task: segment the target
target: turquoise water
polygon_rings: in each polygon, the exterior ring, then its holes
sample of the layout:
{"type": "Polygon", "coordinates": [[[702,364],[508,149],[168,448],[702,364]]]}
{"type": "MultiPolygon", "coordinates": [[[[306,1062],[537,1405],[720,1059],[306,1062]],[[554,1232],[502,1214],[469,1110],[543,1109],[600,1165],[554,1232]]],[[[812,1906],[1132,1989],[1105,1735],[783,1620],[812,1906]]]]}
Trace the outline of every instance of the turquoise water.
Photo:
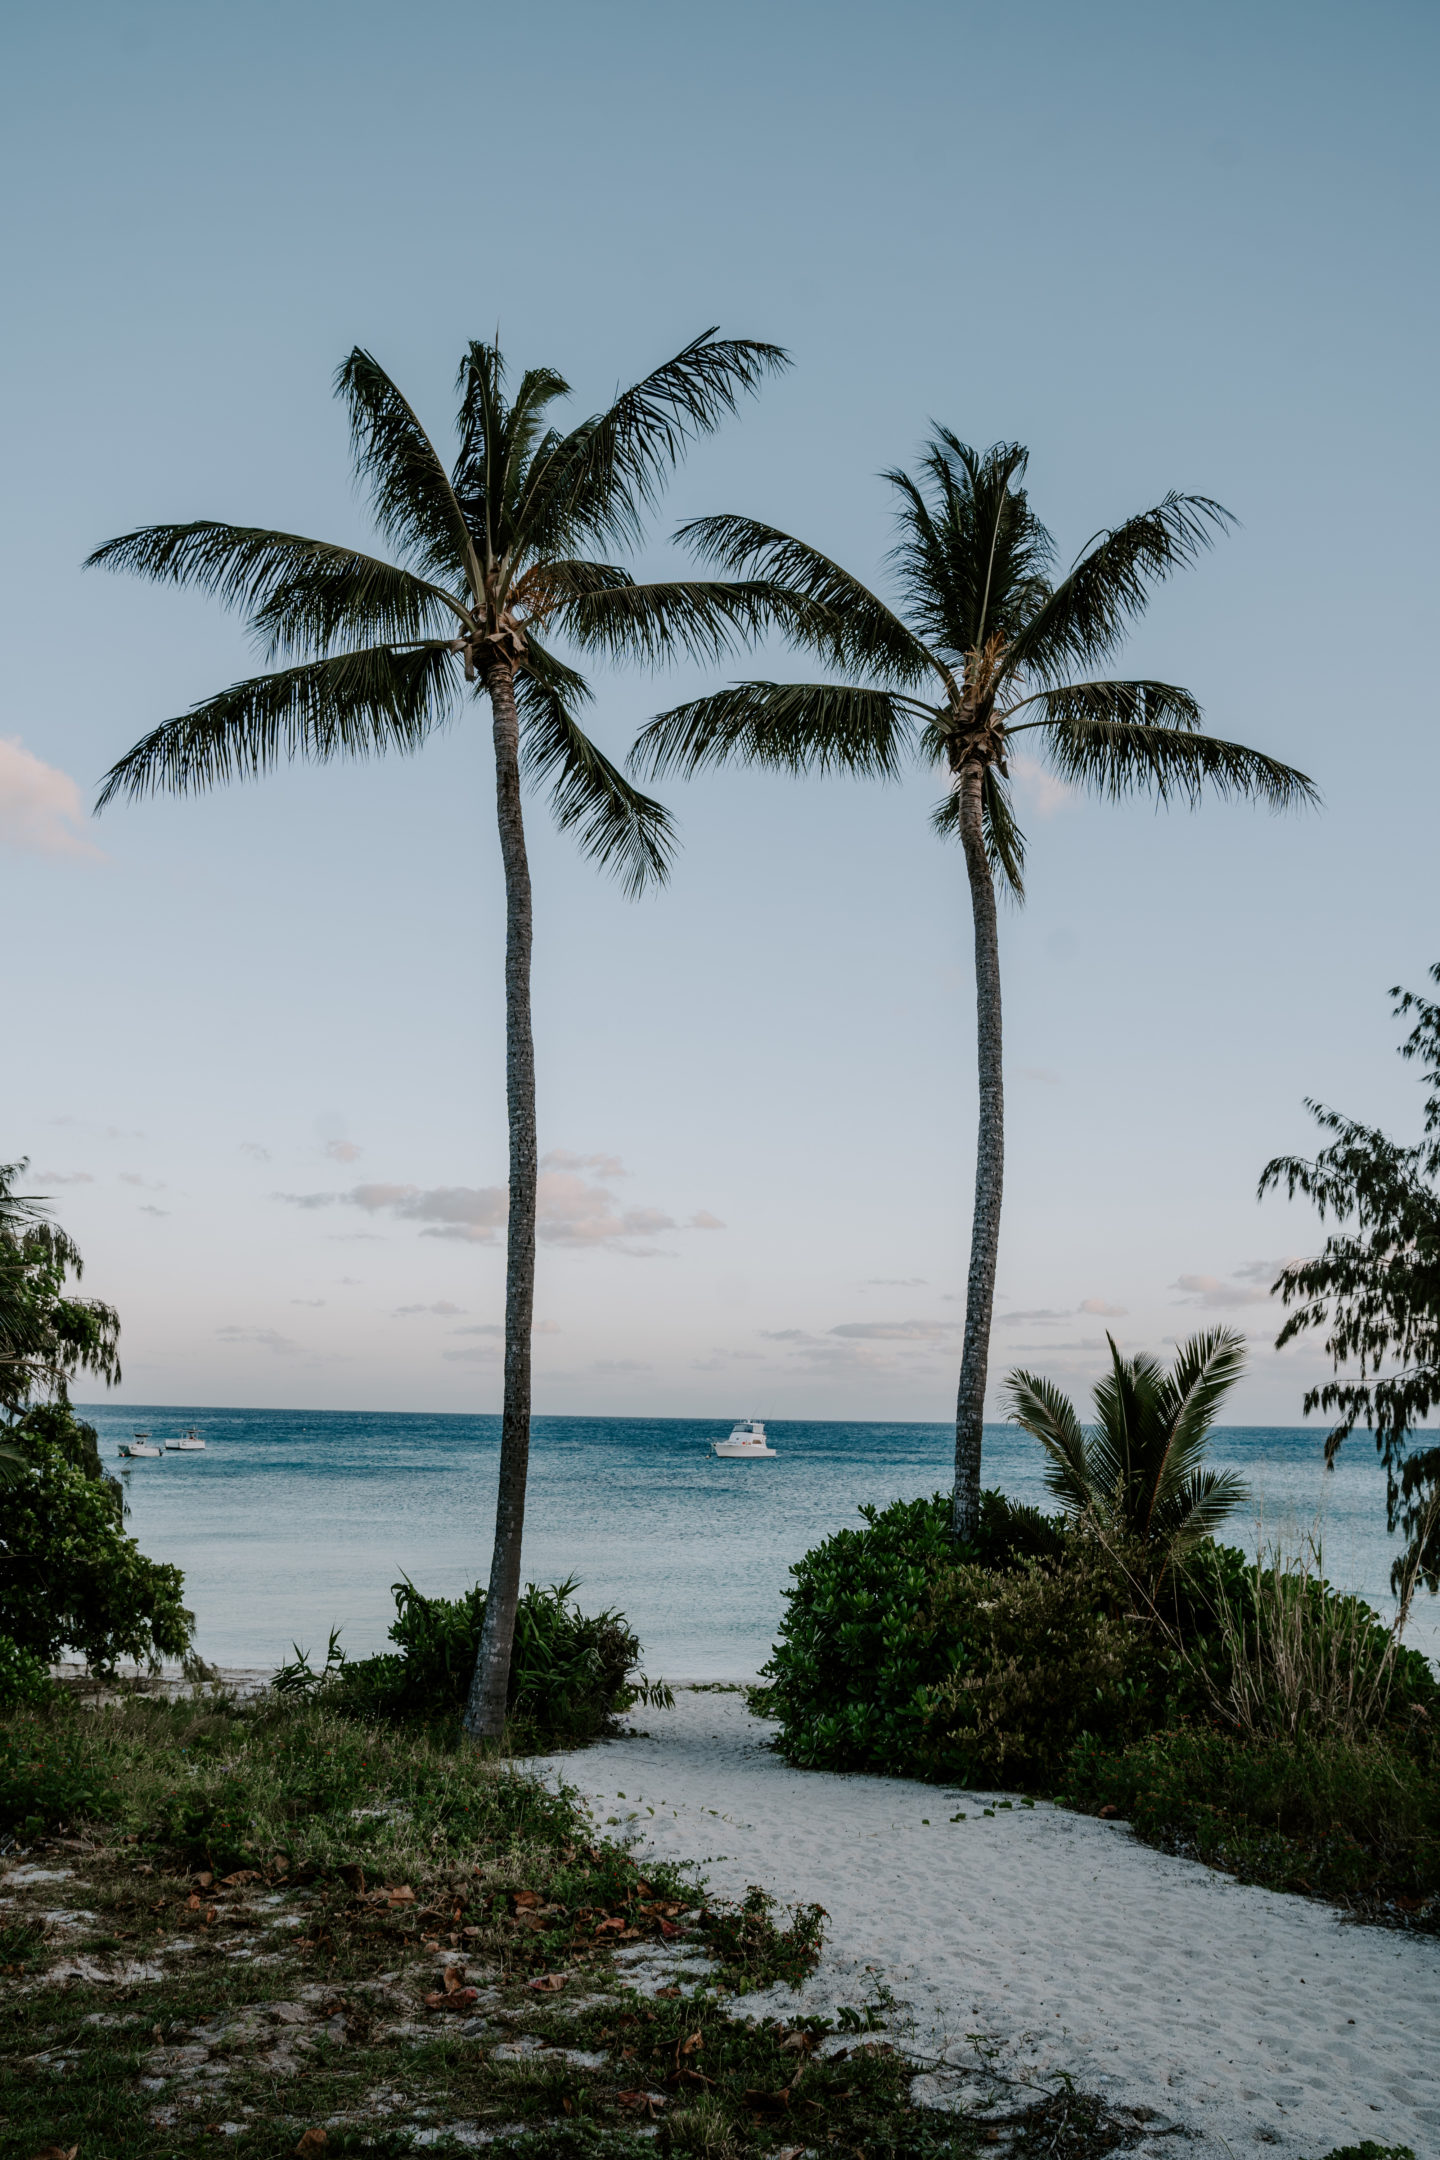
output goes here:
{"type": "MultiPolygon", "coordinates": [[[[89,1405],[108,1462],[138,1425],[159,1441],[195,1423],[208,1443],[206,1454],[134,1463],[125,1472],[131,1530],[147,1553],[183,1567],[201,1654],[220,1664],[265,1666],[280,1661],[295,1641],[316,1651],[336,1625],[352,1655],[381,1649],[393,1610],[389,1587],[403,1572],[427,1592],[453,1594],[488,1573],[500,1421],[479,1417],[89,1405]]],[[[729,1421],[552,1417],[535,1420],[526,1537],[526,1579],[580,1578],[586,1606],[619,1605],[642,1636],[649,1670],[674,1679],[748,1677],[769,1654],[790,1566],[819,1538],[856,1520],[857,1506],[927,1493],[948,1484],[954,1430],[935,1424],[773,1422],[774,1461],[720,1462],[707,1452],[729,1421]]],[[[1386,1611],[1393,1543],[1384,1530],[1384,1476],[1365,1436],[1353,1438],[1333,1475],[1323,1471],[1320,1430],[1226,1428],[1217,1433],[1213,1461],[1242,1470],[1257,1497],[1236,1520],[1234,1541],[1253,1547],[1261,1518],[1267,1540],[1323,1532],[1326,1574],[1386,1611]]],[[[1011,1426],[986,1428],[985,1480],[1015,1497],[1044,1503],[1038,1446],[1011,1426]]],[[[1440,1611],[1422,1595],[1409,1639],[1440,1655],[1440,1611]]]]}

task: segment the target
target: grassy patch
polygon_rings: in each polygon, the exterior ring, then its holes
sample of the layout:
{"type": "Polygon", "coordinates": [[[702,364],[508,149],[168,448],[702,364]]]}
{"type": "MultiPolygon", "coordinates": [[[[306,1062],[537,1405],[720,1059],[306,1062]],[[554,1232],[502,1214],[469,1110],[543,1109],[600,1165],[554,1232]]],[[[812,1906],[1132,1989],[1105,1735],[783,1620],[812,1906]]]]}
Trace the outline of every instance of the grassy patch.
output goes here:
{"type": "Polygon", "coordinates": [[[1083,1743],[1072,1760],[1063,1801],[1091,1813],[1105,1812],[1124,1818],[1147,1843],[1228,1870],[1244,1881],[1329,1899],[1368,1919],[1440,1932],[1440,1785],[1414,1757],[1379,1738],[1352,1740],[1325,1737],[1245,1742],[1220,1733],[1182,1728],[1115,1750],[1083,1743]]]}
{"type": "MultiPolygon", "coordinates": [[[[76,2146],[87,2160],[176,2160],[215,2145],[254,2160],[290,2155],[463,2150],[482,2132],[507,2160],[636,2160],[657,2150],[708,2160],[751,2160],[782,2151],[895,2160],[970,2160],[993,2145],[995,2124],[916,2108],[909,2097],[916,2065],[856,2014],[847,2033],[816,2019],[749,2022],[731,2013],[731,1992],[806,1975],[819,1953],[821,1916],[813,1907],[784,1916],[757,1890],[740,1907],[703,1906],[699,1884],[595,1838],[566,1798],[427,1734],[357,1728],[313,1703],[255,1707],[132,1699],[107,1708],[13,1717],[3,1730],[12,1769],[12,1821],[27,1828],[11,1851],[0,1945],[0,2146],[21,2156],[76,2146]],[[637,1990],[614,1955],[616,1946],[683,1960],[658,1995],[637,1990]],[[82,1812],[82,1795],[102,1795],[103,1815],[82,1812]]],[[[1004,2138],[1022,2160],[1097,2160],[1132,2143],[1136,2130],[1082,2095],[1018,2100],[1004,2138]]]]}

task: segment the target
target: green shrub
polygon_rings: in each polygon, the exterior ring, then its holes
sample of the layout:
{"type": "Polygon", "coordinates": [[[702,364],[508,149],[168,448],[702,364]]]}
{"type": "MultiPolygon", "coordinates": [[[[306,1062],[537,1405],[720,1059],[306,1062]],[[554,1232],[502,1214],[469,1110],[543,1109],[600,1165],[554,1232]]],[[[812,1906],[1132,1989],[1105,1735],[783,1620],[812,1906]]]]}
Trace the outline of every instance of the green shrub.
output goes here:
{"type": "Polygon", "coordinates": [[[966,1783],[1000,1776],[1033,1784],[1058,1771],[1079,1731],[1129,1732],[1145,1722],[1140,1704],[1156,1684],[1154,1645],[1126,1614],[1123,1587],[1103,1550],[1044,1516],[986,1492],[975,1546],[958,1548],[950,1538],[948,1496],[860,1510],[867,1527],[838,1532],[796,1564],[777,1646],[764,1672],[782,1753],[808,1767],[872,1769],[966,1783]]]}
{"type": "Polygon", "coordinates": [[[183,1578],[178,1567],[149,1560],[121,1527],[107,1481],[90,1477],[50,1442],[33,1436],[25,1442],[31,1468],[7,1487],[0,1519],[0,1631],[36,1660],[48,1665],[66,1648],[77,1651],[93,1669],[108,1670],[122,1657],[157,1663],[162,1657],[183,1658],[192,1639],[193,1617],[182,1604],[183,1578]]]}
{"type": "Polygon", "coordinates": [[[1440,1783],[1410,1748],[1384,1736],[1309,1735],[1256,1741],[1222,1731],[1183,1727],[1143,1737],[1118,1749],[1088,1737],[1076,1746],[1060,1787],[1063,1802],[1089,1813],[1114,1812],[1148,1842],[1278,1889],[1300,1890],[1370,1909],[1386,1903],[1417,1924],[1440,1926],[1440,1783]]]}
{"type": "Polygon", "coordinates": [[[37,1707],[53,1699],[57,1691],[45,1664],[31,1653],[21,1648],[9,1636],[0,1634],[0,1711],[21,1707],[37,1707]]]}
{"type": "MultiPolygon", "coordinates": [[[[521,1748],[541,1747],[552,1742],[578,1743],[594,1738],[637,1699],[658,1700],[664,1696],[636,1673],[641,1645],[618,1611],[584,1615],[572,1601],[573,1580],[545,1588],[529,1585],[519,1603],[508,1696],[512,1743],[521,1748]]],[[[356,1662],[339,1661],[326,1688],[327,1701],[348,1714],[413,1723],[452,1724],[463,1710],[477,1659],[487,1594],[480,1585],[453,1599],[427,1597],[406,1579],[394,1586],[397,1616],[388,1633],[399,1651],[356,1662]]]]}

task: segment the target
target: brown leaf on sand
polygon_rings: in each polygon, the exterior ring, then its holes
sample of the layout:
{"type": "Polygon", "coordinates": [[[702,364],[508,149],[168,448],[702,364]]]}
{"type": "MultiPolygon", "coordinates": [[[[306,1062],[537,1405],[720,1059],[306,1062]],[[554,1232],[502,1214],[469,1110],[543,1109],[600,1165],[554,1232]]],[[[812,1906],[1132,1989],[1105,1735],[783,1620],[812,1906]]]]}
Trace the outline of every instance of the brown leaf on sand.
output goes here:
{"type": "Polygon", "coordinates": [[[207,1890],[212,1887],[214,1880],[213,1874],[207,1870],[198,1874],[195,1878],[197,1889],[207,1890]]]}
{"type": "Polygon", "coordinates": [[[443,1985],[446,1993],[454,1993],[465,1985],[463,1968],[453,1965],[449,1965],[444,1969],[443,1978],[443,1985]]]}
{"type": "Polygon", "coordinates": [[[323,2153],[328,2149],[328,2137],[324,2127],[317,2126],[305,2130],[293,2151],[299,2160],[311,2160],[311,2156],[323,2153]]]}
{"type": "Polygon", "coordinates": [[[406,1884],[400,1886],[387,1886],[384,1892],[385,1901],[393,1908],[413,1904],[417,1901],[414,1889],[406,1884]]]}
{"type": "Polygon", "coordinates": [[[33,2156],[33,2160],[77,2160],[79,2147],[62,2148],[56,2144],[50,2144],[40,2150],[33,2156]]]}
{"type": "Polygon", "coordinates": [[[526,1890],[515,1893],[513,1902],[517,1910],[529,1909],[540,1905],[542,1901],[539,1895],[533,1891],[526,1890]]]}
{"type": "Polygon", "coordinates": [[[530,1988],[536,1992],[551,1993],[557,1992],[564,1987],[568,1975],[561,1973],[551,1973],[532,1979],[529,1984],[530,1988]]]}
{"type": "Polygon", "coordinates": [[[468,2014],[478,1999],[478,1991],[475,1987],[458,1986],[428,1993],[424,1998],[427,2009],[459,2014],[468,2014]]]}

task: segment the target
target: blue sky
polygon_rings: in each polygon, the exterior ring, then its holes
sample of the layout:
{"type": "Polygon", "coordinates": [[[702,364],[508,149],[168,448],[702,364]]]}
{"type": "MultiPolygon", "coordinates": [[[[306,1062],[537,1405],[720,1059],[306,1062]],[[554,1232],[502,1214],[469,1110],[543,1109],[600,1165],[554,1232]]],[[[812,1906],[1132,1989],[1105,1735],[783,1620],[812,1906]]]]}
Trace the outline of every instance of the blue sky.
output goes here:
{"type": "MultiPolygon", "coordinates": [[[[90,547],[135,523],[209,515],[365,538],[329,378],[352,343],[373,348],[443,439],[463,341],[498,329],[515,362],[560,366],[585,412],[710,323],[786,344],[796,365],[685,466],[640,567],[664,565],[673,520],[743,507],[881,578],[890,512],[878,471],[912,457],[932,415],[974,442],[1027,441],[1032,497],[1067,559],[1093,532],[1179,486],[1225,501],[1240,529],[1158,597],[1126,664],[1191,686],[1215,728],[1302,765],[1325,791],[1319,815],[1088,805],[1024,778],[1031,899],[1002,922],[1011,1141],[993,1373],[1020,1359],[1080,1386],[1097,1370],[1105,1331],[1153,1349],[1217,1316],[1247,1327],[1256,1349],[1237,1415],[1293,1423],[1314,1353],[1272,1355],[1265,1268],[1315,1239],[1303,1210],[1253,1196],[1266,1157],[1308,1143],[1307,1093],[1410,1132],[1418,1109],[1385,997],[1437,958],[1434,691],[1435,13],[1427,7],[826,4],[465,6],[60,4],[7,17],[0,66],[7,219],[0,856],[8,961],[4,1154],[28,1153],[90,1259],[88,1285],[121,1305],[130,1400],[446,1409],[497,1406],[501,1245],[445,1235],[444,1191],[498,1188],[504,1175],[499,876],[481,712],[412,761],[286,774],[206,799],[84,814],[100,774],[142,731],[252,667],[239,627],[206,601],[79,571],[90,547]]],[[[532,812],[542,1145],[550,1154],[535,1393],[541,1410],[944,1418],[952,1407],[973,1161],[973,1029],[964,871],[926,831],[931,775],[888,788],[738,775],[670,789],[685,848],[669,891],[630,906],[532,812]]],[[[727,671],[599,675],[594,731],[617,752],[649,713],[727,671]]]]}

